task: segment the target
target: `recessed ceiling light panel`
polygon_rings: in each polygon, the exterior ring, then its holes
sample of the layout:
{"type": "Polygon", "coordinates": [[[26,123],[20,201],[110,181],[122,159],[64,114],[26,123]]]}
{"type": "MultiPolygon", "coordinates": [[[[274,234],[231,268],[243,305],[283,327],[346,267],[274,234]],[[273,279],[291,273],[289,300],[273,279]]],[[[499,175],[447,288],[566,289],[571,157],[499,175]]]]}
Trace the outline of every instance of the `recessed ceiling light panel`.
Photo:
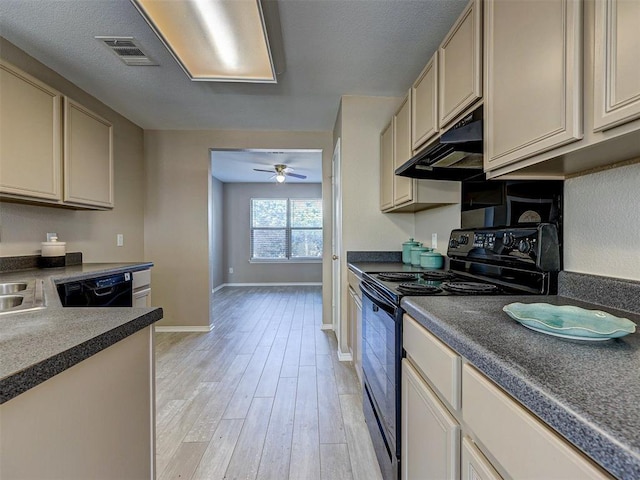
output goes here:
{"type": "Polygon", "coordinates": [[[276,77],[268,41],[261,4],[259,0],[193,0],[171,1],[147,0],[131,0],[189,77],[195,81],[253,82],[276,83],[276,77]]]}

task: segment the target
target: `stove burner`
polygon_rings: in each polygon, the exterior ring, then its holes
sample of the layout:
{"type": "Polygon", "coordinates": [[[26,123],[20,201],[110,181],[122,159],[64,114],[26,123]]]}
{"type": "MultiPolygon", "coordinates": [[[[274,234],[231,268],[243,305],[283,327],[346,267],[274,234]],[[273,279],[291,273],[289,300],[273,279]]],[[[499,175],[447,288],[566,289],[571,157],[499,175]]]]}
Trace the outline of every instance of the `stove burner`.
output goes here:
{"type": "Polygon", "coordinates": [[[441,287],[448,291],[459,294],[482,294],[497,293],[498,291],[497,285],[474,282],[445,282],[441,287]]]}
{"type": "Polygon", "coordinates": [[[445,280],[453,278],[455,274],[450,272],[438,270],[432,271],[425,271],[420,274],[424,280],[445,280]]]}
{"type": "Polygon", "coordinates": [[[407,273],[389,272],[384,273],[380,273],[376,276],[381,280],[393,282],[403,282],[407,281],[416,280],[417,276],[415,273],[407,273]]]}
{"type": "Polygon", "coordinates": [[[421,284],[415,283],[403,283],[398,286],[398,289],[401,293],[409,295],[430,295],[439,293],[442,291],[440,288],[430,285],[421,284]]]}

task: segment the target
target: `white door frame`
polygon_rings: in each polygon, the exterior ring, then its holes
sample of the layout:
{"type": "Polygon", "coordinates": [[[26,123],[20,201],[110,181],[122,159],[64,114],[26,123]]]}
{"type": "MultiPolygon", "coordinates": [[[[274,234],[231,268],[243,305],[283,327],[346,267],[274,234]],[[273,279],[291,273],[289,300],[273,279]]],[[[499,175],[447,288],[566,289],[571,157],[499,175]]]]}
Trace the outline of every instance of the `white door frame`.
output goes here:
{"type": "Polygon", "coordinates": [[[340,163],[341,156],[340,147],[341,141],[338,137],[334,150],[332,161],[332,246],[332,327],[340,343],[341,289],[341,262],[342,218],[342,201],[340,163]]]}

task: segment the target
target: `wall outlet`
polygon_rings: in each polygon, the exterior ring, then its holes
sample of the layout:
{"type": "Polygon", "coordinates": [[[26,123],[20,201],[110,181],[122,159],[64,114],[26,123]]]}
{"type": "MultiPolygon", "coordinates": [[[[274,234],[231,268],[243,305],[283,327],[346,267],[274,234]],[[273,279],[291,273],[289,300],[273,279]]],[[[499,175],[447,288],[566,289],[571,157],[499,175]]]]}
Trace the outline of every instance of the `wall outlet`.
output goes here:
{"type": "Polygon", "coordinates": [[[437,249],[437,233],[433,233],[431,237],[431,248],[436,249],[437,249]]]}
{"type": "Polygon", "coordinates": [[[229,274],[233,274],[234,272],[234,271],[233,267],[230,267],[229,270],[229,274]]]}
{"type": "Polygon", "coordinates": [[[123,234],[117,234],[116,238],[116,242],[118,247],[122,247],[124,244],[124,238],[123,234]]]}

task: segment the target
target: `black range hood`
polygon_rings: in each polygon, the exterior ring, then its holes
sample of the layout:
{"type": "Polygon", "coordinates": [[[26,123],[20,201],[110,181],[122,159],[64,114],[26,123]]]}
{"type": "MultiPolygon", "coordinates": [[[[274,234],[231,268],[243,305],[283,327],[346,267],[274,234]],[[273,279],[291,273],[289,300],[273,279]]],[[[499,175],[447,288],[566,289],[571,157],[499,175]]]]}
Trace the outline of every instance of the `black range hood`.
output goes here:
{"type": "Polygon", "coordinates": [[[421,179],[450,180],[458,181],[471,179],[480,180],[485,178],[483,170],[483,110],[481,106],[452,127],[435,141],[408,161],[395,170],[395,175],[421,179]]]}

